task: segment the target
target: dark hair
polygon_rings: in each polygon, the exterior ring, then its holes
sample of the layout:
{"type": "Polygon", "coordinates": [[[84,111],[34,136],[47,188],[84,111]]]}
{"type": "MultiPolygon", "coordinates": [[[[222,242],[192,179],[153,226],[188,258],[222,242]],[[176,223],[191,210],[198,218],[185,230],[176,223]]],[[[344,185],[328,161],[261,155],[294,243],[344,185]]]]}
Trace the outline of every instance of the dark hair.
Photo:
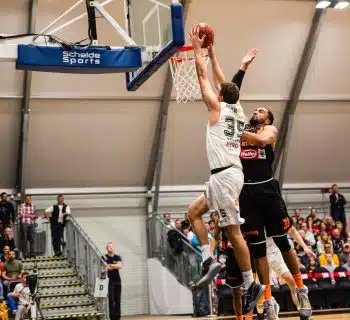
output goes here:
{"type": "Polygon", "coordinates": [[[7,193],[6,192],[2,192],[0,196],[2,197],[3,195],[7,195],[7,193]]]}
{"type": "Polygon", "coordinates": [[[332,187],[330,188],[334,188],[335,186],[339,187],[338,186],[337,184],[332,184],[332,187]]]}
{"type": "Polygon", "coordinates": [[[272,112],[268,109],[268,120],[271,122],[268,124],[272,125],[274,122],[274,116],[272,112]]]}
{"type": "Polygon", "coordinates": [[[64,197],[63,194],[58,194],[57,196],[57,200],[58,199],[62,197],[64,197]]]}
{"type": "Polygon", "coordinates": [[[223,101],[229,104],[236,104],[239,99],[240,95],[239,89],[237,85],[235,83],[229,82],[225,82],[223,83],[222,83],[219,95],[223,97],[223,101]]]}

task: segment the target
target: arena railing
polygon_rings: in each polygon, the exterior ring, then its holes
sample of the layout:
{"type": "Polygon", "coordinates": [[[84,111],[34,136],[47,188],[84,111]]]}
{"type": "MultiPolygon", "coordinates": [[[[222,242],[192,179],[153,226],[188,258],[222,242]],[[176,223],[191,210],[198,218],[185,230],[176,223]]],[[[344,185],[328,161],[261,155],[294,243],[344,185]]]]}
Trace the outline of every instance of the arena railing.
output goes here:
{"type": "MultiPolygon", "coordinates": [[[[95,288],[96,279],[107,277],[107,271],[106,264],[103,259],[103,255],[90,238],[74,218],[75,217],[69,217],[66,224],[64,235],[64,255],[66,255],[69,262],[76,270],[83,282],[92,298],[95,288]]],[[[54,254],[52,246],[50,224],[48,220],[44,219],[38,219],[35,231],[34,240],[35,252],[36,256],[53,256],[54,254]]],[[[97,307],[105,319],[109,319],[109,314],[108,297],[104,298],[94,298],[97,307]]],[[[20,223],[15,223],[13,227],[14,238],[16,245],[19,249],[23,248],[21,233],[20,223]]]]}
{"type": "Polygon", "coordinates": [[[162,264],[165,267],[171,272],[182,285],[190,287],[192,282],[196,282],[198,280],[200,273],[200,269],[202,260],[201,255],[198,250],[191,246],[183,235],[171,226],[164,223],[161,216],[155,215],[148,219],[149,237],[149,248],[150,258],[157,258],[162,264]],[[174,254],[168,242],[168,232],[171,230],[176,230],[179,234],[183,247],[182,253],[178,254],[174,254]]]}
{"type": "MultiPolygon", "coordinates": [[[[70,217],[67,222],[65,230],[65,251],[69,262],[76,267],[77,272],[81,276],[92,297],[95,289],[96,280],[100,278],[107,278],[107,267],[105,262],[103,259],[103,254],[96,246],[91,239],[75,219],[74,217],[70,217]]],[[[108,297],[102,298],[94,298],[97,308],[108,320],[109,316],[108,297]]]]}

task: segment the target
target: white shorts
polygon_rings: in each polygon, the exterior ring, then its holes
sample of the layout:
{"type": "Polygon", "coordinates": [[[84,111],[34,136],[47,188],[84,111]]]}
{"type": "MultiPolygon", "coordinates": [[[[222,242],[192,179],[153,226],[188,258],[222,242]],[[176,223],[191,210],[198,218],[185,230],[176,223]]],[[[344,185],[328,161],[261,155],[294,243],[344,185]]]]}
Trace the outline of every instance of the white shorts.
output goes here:
{"type": "Polygon", "coordinates": [[[267,252],[267,257],[270,269],[270,270],[274,271],[277,276],[279,277],[286,273],[288,273],[290,272],[284,261],[283,257],[280,251],[281,250],[275,250],[271,252],[267,252]]]}
{"type": "Polygon", "coordinates": [[[238,199],[244,183],[244,178],[242,169],[234,167],[232,167],[215,174],[211,175],[209,180],[206,184],[206,195],[208,202],[209,210],[215,210],[219,215],[220,227],[225,227],[229,225],[239,225],[243,224],[245,220],[240,216],[238,199]]]}

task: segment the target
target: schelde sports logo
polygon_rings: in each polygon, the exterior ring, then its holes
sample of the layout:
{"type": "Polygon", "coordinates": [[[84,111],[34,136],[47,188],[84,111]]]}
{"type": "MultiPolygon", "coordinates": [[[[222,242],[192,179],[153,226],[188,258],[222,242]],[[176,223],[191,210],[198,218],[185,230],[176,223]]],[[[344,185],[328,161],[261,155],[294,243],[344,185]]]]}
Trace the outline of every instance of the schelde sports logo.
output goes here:
{"type": "Polygon", "coordinates": [[[73,50],[71,51],[63,51],[62,56],[62,62],[65,64],[73,65],[82,64],[95,65],[99,65],[101,62],[101,57],[100,53],[90,52],[78,52],[73,50]]]}
{"type": "Polygon", "coordinates": [[[241,159],[256,159],[258,155],[258,151],[253,149],[244,149],[246,150],[241,150],[241,154],[240,155],[241,159]]]}

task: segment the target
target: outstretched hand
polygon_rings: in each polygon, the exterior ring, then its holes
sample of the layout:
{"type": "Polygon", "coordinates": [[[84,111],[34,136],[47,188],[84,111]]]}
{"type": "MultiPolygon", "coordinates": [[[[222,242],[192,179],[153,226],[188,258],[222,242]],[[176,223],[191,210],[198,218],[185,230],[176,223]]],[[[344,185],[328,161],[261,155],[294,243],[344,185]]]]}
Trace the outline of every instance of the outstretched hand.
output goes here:
{"type": "Polygon", "coordinates": [[[199,30],[200,30],[199,26],[194,26],[191,31],[190,35],[190,39],[192,43],[193,48],[196,50],[201,49],[204,42],[206,35],[204,34],[201,39],[199,35],[199,30]]]}
{"type": "Polygon", "coordinates": [[[251,49],[246,55],[247,56],[244,56],[242,60],[242,64],[248,66],[255,58],[257,54],[258,50],[255,48],[251,49]]]}
{"type": "Polygon", "coordinates": [[[309,259],[314,258],[312,259],[317,259],[317,257],[315,253],[309,248],[308,247],[304,249],[304,250],[306,254],[309,258],[309,259]]]}

